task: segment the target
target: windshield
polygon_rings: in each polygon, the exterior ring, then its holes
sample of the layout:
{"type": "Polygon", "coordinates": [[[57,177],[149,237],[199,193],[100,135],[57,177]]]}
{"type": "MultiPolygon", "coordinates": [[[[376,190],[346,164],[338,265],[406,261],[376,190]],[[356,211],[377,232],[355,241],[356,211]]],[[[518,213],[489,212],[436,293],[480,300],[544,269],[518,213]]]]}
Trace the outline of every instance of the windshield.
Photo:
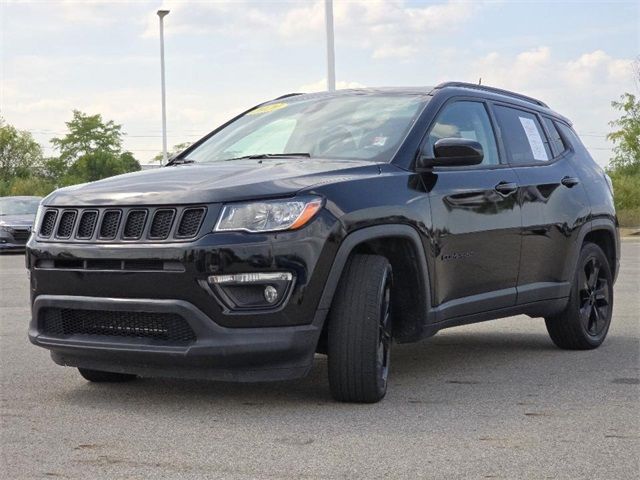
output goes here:
{"type": "Polygon", "coordinates": [[[255,155],[280,155],[290,153],[294,156],[330,159],[356,159],[380,162],[389,162],[415,120],[426,100],[426,96],[391,94],[355,94],[350,96],[288,98],[262,105],[239,118],[187,154],[187,160],[195,162],[210,162],[223,161],[255,155]]]}
{"type": "Polygon", "coordinates": [[[20,215],[35,214],[39,205],[41,198],[37,197],[30,197],[28,198],[0,198],[0,216],[11,215],[20,215]]]}

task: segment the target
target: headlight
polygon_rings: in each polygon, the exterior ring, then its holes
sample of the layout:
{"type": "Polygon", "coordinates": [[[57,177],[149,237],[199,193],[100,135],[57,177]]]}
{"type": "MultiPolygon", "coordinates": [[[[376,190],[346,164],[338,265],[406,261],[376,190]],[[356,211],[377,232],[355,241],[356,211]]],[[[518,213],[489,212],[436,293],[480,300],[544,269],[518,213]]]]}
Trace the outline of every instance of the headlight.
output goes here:
{"type": "Polygon", "coordinates": [[[296,199],[267,201],[246,203],[230,204],[224,206],[214,231],[232,231],[265,232],[289,230],[297,229],[307,224],[322,207],[322,199],[318,197],[306,197],[296,199]]]}
{"type": "Polygon", "coordinates": [[[13,229],[11,227],[4,225],[0,225],[0,231],[3,231],[9,233],[13,233],[13,229]]]}
{"type": "Polygon", "coordinates": [[[40,224],[44,210],[42,203],[40,203],[37,210],[31,230],[31,236],[33,236],[36,234],[38,227],[39,229],[40,224]]]}

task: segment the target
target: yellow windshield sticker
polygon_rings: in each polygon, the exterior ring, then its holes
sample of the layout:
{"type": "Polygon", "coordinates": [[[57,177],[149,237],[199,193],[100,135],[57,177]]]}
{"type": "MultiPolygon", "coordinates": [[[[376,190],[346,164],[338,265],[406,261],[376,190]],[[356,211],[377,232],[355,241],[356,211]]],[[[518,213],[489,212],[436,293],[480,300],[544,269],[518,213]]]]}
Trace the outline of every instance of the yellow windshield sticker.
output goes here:
{"type": "Polygon", "coordinates": [[[283,102],[275,103],[264,105],[255,109],[248,113],[248,115],[254,115],[272,112],[286,107],[289,105],[283,102]]]}

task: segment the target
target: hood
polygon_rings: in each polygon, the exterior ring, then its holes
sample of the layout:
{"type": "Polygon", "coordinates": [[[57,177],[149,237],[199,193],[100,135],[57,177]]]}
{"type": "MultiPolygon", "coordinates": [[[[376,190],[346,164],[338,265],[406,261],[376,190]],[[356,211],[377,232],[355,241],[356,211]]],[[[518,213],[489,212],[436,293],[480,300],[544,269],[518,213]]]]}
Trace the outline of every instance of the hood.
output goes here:
{"type": "Polygon", "coordinates": [[[21,214],[19,215],[6,215],[0,216],[0,225],[5,226],[16,227],[20,227],[31,226],[33,223],[35,218],[35,214],[21,214]]]}
{"type": "Polygon", "coordinates": [[[379,171],[378,164],[366,161],[307,159],[293,159],[240,160],[210,164],[187,164],[131,173],[93,182],[60,189],[49,195],[42,203],[48,206],[148,205],[214,203],[292,195],[301,190],[320,183],[330,183],[353,177],[377,175],[379,171]]]}

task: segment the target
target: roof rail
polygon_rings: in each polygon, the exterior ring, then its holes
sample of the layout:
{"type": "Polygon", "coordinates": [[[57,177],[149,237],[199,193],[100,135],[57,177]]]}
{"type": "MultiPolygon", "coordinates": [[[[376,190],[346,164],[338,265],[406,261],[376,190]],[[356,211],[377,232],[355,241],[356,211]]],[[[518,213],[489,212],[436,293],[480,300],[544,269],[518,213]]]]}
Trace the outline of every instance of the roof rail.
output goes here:
{"type": "Polygon", "coordinates": [[[301,95],[304,93],[290,93],[279,96],[272,101],[279,100],[290,97],[295,96],[301,95]]]}
{"type": "Polygon", "coordinates": [[[434,90],[448,87],[457,87],[478,90],[504,95],[519,99],[542,107],[549,108],[547,104],[537,99],[528,96],[502,89],[493,87],[463,82],[457,82],[451,81],[441,83],[434,87],[434,90]]]}

